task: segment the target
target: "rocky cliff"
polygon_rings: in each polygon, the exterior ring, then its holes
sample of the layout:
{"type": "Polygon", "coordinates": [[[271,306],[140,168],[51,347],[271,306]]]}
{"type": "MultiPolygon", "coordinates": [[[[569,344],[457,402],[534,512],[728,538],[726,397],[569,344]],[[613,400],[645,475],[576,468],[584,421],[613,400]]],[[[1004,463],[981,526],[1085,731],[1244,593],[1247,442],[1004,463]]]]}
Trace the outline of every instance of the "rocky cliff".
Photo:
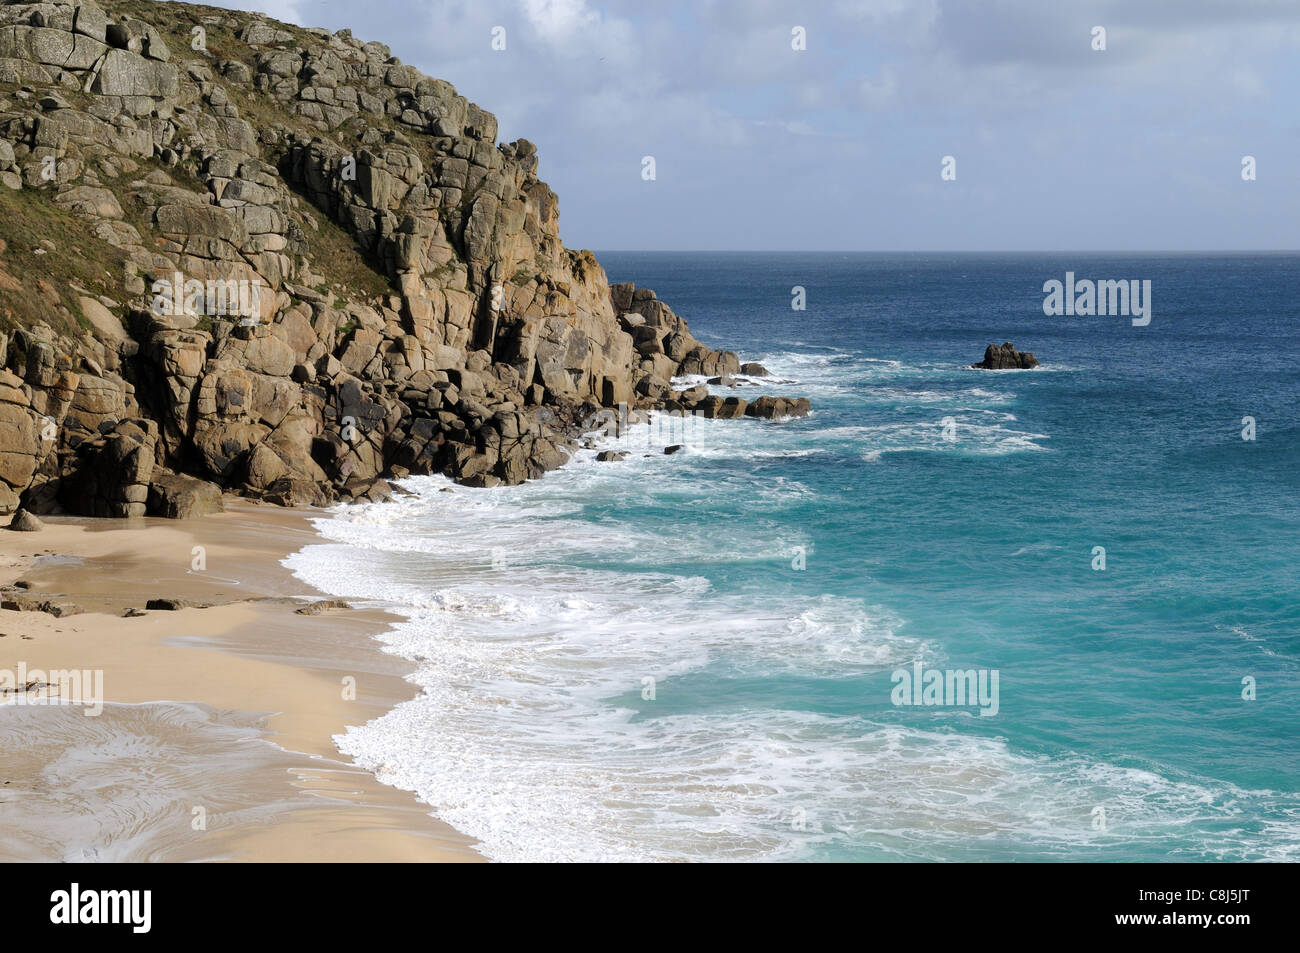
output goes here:
{"type": "Polygon", "coordinates": [[[538,177],[538,155],[528,140],[496,144],[496,119],[445,83],[401,63],[380,43],[277,23],[261,16],[182,3],[80,3],[7,3],[0,13],[0,508],[101,516],[188,515],[218,506],[222,488],[289,505],[377,497],[385,492],[384,476],[441,472],[478,487],[518,483],[565,463],[579,423],[603,407],[696,409],[708,415],[763,416],[807,412],[807,402],[722,400],[696,388],[673,391],[675,376],[735,374],[739,358],[704,346],[653,291],[611,285],[591,252],[567,250],[559,239],[557,197],[538,177]]]}

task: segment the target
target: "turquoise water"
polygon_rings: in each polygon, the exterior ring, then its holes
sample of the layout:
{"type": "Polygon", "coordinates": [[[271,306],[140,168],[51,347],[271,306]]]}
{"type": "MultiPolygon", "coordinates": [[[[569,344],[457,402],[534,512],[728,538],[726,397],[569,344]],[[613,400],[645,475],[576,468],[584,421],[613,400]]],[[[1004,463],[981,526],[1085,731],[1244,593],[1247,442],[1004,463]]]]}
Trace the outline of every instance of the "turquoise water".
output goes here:
{"type": "Polygon", "coordinates": [[[341,747],[388,781],[414,790],[497,859],[1039,860],[1247,860],[1300,858],[1300,607],[1296,582],[1300,473],[1300,257],[732,255],[603,253],[608,276],[656,289],[706,342],[763,362],[780,382],[736,392],[807,394],[816,412],[802,421],[662,421],[623,436],[627,462],[596,464],[587,452],[567,468],[521,488],[443,493],[443,479],[412,480],[417,498],[347,512],[322,524],[332,543],[308,548],[291,562],[306,581],[354,598],[373,598],[409,616],[385,641],[418,664],[422,697],[340,738],[341,747]],[[1069,270],[1084,279],[1151,279],[1154,312],[1147,328],[1120,317],[1044,317],[1042,284],[1069,270]],[[923,668],[998,672],[997,714],[969,705],[893,705],[894,672],[923,668]],[[1038,354],[1042,369],[983,373],[967,366],[1003,339],[1038,354]],[[807,289],[807,311],[790,309],[793,285],[807,289]],[[1256,440],[1242,440],[1244,416],[1255,418],[1256,440]]]}

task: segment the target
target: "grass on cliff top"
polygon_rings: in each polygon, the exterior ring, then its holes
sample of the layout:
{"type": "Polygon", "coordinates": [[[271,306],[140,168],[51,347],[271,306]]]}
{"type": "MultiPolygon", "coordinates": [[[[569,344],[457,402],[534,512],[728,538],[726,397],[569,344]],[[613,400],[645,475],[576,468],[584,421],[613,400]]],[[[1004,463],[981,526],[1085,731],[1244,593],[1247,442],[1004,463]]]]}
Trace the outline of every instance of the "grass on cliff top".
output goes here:
{"type": "MultiPolygon", "coordinates": [[[[207,50],[217,59],[244,59],[249,49],[223,24],[227,19],[243,23],[258,18],[257,14],[231,7],[218,7],[180,2],[161,3],[156,0],[100,0],[99,4],[114,23],[125,17],[134,17],[150,24],[162,34],[171,52],[182,59],[195,54],[192,48],[194,26],[202,26],[207,50]],[[218,17],[220,22],[203,22],[218,17]]],[[[266,21],[294,35],[296,39],[311,38],[304,28],[265,16],[266,21]]],[[[247,59],[251,66],[251,55],[247,59]]]]}
{"type": "Polygon", "coordinates": [[[216,63],[225,60],[239,60],[254,69],[256,50],[236,37],[235,31],[226,26],[227,21],[244,24],[258,19],[292,35],[294,42],[264,48],[297,50],[325,47],[325,42],[305,28],[270,17],[234,8],[226,8],[180,2],[161,3],[156,0],[101,0],[100,4],[114,23],[127,16],[139,18],[155,27],[162,35],[174,57],[182,60],[203,55],[192,48],[194,27],[203,27],[208,62],[215,68],[216,63]]]}
{"type": "Polygon", "coordinates": [[[9,330],[32,326],[42,321],[61,333],[75,334],[91,327],[81,311],[73,284],[93,293],[122,300],[125,254],[90,233],[85,220],[55,205],[50,191],[25,188],[19,193],[0,186],[0,237],[7,245],[0,257],[0,329],[9,330]],[[38,290],[38,281],[45,281],[71,315],[64,314],[38,290]],[[53,242],[53,249],[42,243],[53,242]],[[35,254],[38,247],[46,253],[35,254]]]}

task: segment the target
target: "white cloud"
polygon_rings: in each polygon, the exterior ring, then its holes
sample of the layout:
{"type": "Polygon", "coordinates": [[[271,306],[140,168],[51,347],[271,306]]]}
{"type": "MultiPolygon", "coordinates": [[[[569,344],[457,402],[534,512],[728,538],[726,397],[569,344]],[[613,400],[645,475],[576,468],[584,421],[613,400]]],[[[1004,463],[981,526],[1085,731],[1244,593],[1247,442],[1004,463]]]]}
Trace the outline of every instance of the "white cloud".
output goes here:
{"type": "Polygon", "coordinates": [[[595,11],[591,10],[583,0],[522,0],[523,9],[530,23],[538,35],[549,42],[557,44],[572,40],[578,35],[599,25],[601,18],[595,11]]]}

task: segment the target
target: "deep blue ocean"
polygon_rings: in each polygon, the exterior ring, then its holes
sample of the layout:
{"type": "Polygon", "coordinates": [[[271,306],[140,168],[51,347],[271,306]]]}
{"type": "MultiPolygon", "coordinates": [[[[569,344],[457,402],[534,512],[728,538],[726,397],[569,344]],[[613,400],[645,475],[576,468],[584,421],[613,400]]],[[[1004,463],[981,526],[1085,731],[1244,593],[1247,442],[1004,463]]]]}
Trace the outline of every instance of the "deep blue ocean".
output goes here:
{"type": "Polygon", "coordinates": [[[390,782],[413,790],[496,859],[895,860],[1300,860],[1300,256],[599,253],[610,279],[655,289],[705,342],[766,364],[772,379],[715,393],[808,395],[815,413],[797,421],[665,421],[634,427],[617,441],[630,459],[598,464],[589,450],[564,469],[520,488],[446,492],[443,478],[413,479],[416,498],[343,512],[320,524],[329,539],[290,560],[306,582],[407,615],[383,641],[417,663],[421,697],[339,738],[340,748],[390,782]],[[1151,324],[1136,328],[1126,316],[1044,316],[1044,281],[1078,278],[1151,280],[1151,324]],[[897,671],[912,672],[997,671],[997,705],[896,705],[897,671]],[[972,371],[989,342],[1034,351],[1043,366],[1031,371],[972,371]],[[792,309],[792,287],[805,289],[807,310],[792,309]]]}

